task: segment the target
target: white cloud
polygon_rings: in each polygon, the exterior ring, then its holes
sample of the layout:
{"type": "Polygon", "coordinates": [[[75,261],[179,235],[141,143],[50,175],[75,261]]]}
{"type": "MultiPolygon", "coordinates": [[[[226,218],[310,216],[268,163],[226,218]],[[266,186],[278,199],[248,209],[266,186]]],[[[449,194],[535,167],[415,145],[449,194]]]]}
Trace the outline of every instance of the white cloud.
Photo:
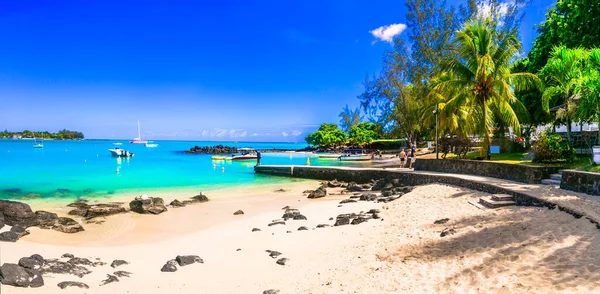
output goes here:
{"type": "Polygon", "coordinates": [[[288,137],[290,135],[286,132],[282,132],[282,136],[284,137],[288,137]]]}
{"type": "Polygon", "coordinates": [[[228,132],[228,130],[224,129],[219,129],[215,130],[215,132],[211,134],[211,138],[213,135],[214,133],[214,136],[219,137],[224,137],[228,132]]]}
{"type": "Polygon", "coordinates": [[[252,136],[255,137],[259,135],[258,133],[253,133],[252,136]]]}
{"type": "Polygon", "coordinates": [[[292,136],[296,136],[296,137],[302,134],[302,132],[300,131],[296,131],[298,130],[294,131],[290,134],[292,134],[292,136]]]}
{"type": "MultiPolygon", "coordinates": [[[[387,42],[392,43],[394,37],[400,34],[405,30],[407,26],[404,24],[390,24],[392,25],[382,26],[370,31],[370,32],[373,36],[379,40],[387,42]]],[[[375,43],[376,41],[372,42],[375,43]]]]}
{"type": "MultiPolygon", "coordinates": [[[[487,3],[482,3],[477,6],[478,17],[483,18],[491,16],[492,12],[492,6],[490,2],[485,2],[487,3]]],[[[511,6],[515,4],[510,1],[506,2],[500,2],[496,8],[495,6],[495,13],[500,16],[505,16],[508,12],[509,6],[511,6]]]]}
{"type": "Polygon", "coordinates": [[[202,130],[201,135],[201,136],[205,137],[209,135],[209,131],[207,130],[202,130]]]}

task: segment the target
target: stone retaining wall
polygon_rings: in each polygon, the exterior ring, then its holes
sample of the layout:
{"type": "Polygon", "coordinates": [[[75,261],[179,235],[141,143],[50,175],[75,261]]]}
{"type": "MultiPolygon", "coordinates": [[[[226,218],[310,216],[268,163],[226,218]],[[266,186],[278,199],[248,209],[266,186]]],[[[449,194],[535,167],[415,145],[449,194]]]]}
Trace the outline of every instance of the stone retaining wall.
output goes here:
{"type": "Polygon", "coordinates": [[[562,170],[562,179],[560,187],[564,189],[584,193],[592,195],[600,195],[600,174],[598,173],[587,172],[571,170],[562,170]]]}
{"type": "Polygon", "coordinates": [[[438,160],[434,159],[426,159],[418,158],[415,163],[415,170],[475,175],[492,177],[532,184],[540,184],[541,180],[549,178],[551,174],[558,172],[559,168],[554,166],[533,166],[474,160],[442,159],[438,160]]]}
{"type": "MultiPolygon", "coordinates": [[[[493,194],[508,194],[513,196],[517,205],[524,206],[531,206],[546,207],[553,209],[557,208],[570,214],[577,218],[585,216],[581,213],[533,196],[526,193],[509,189],[489,183],[466,179],[454,176],[439,174],[433,174],[415,173],[408,171],[389,170],[369,168],[321,167],[297,166],[258,166],[254,168],[256,173],[270,175],[302,178],[322,180],[331,180],[336,179],[341,181],[363,183],[373,180],[385,179],[397,179],[404,185],[408,185],[412,186],[436,183],[452,185],[493,194]]],[[[593,223],[600,229],[599,221],[586,217],[589,221],[593,223]]]]}

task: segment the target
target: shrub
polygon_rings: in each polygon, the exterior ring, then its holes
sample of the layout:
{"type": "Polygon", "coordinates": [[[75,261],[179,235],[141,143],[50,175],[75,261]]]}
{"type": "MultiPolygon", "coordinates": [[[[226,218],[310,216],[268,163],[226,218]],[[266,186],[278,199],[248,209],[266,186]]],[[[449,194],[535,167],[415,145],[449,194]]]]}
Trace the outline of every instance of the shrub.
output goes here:
{"type": "Polygon", "coordinates": [[[458,158],[465,158],[473,144],[469,138],[459,138],[453,137],[455,138],[441,138],[438,143],[440,146],[440,153],[442,153],[442,158],[445,159],[448,153],[452,153],[456,154],[458,158]]]}
{"type": "Polygon", "coordinates": [[[560,135],[556,134],[542,134],[534,145],[533,148],[534,155],[533,158],[533,162],[551,162],[561,160],[565,160],[568,162],[573,162],[575,159],[575,149],[570,146],[567,141],[563,139],[560,135]]]}

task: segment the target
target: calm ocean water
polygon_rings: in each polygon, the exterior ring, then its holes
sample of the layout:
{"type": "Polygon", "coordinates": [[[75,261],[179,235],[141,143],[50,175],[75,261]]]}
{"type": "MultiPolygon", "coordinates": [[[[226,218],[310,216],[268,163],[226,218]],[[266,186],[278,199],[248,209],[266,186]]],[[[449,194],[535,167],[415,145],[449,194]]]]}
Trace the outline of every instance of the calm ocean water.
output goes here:
{"type": "MultiPolygon", "coordinates": [[[[53,198],[70,198],[102,196],[146,189],[185,187],[211,190],[238,185],[248,185],[279,182],[286,179],[255,174],[253,170],[254,162],[213,161],[210,155],[188,155],[180,152],[195,146],[209,146],[219,144],[260,149],[301,149],[306,144],[278,143],[207,142],[181,141],[153,141],[160,145],[155,148],[147,148],[142,144],[130,144],[126,141],[98,140],[68,141],[44,141],[44,148],[34,149],[32,140],[0,140],[0,199],[53,198]],[[135,157],[129,159],[112,157],[107,149],[113,148],[113,142],[123,142],[122,148],[135,153],[135,157]]],[[[287,154],[267,154],[263,154],[262,164],[306,164],[306,155],[294,154],[292,158],[287,154]]],[[[311,158],[311,165],[341,165],[340,161],[311,158]]]]}

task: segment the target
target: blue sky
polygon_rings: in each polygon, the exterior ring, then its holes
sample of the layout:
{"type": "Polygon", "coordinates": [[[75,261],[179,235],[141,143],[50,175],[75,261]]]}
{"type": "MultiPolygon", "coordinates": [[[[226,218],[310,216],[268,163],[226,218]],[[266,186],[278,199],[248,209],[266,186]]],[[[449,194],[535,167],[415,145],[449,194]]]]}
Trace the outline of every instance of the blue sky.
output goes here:
{"type": "MultiPolygon", "coordinates": [[[[382,53],[391,45],[370,33],[380,27],[378,36],[384,39],[391,34],[402,34],[400,25],[385,32],[385,26],[405,23],[405,1],[148,1],[89,0],[85,1],[0,1],[0,98],[1,104],[0,129],[17,130],[27,129],[56,131],[63,128],[82,131],[88,138],[133,138],[136,134],[136,120],[141,120],[143,137],[150,139],[177,139],[299,142],[322,122],[338,122],[338,115],[344,105],[357,108],[364,77],[380,69],[382,53]]],[[[525,50],[529,50],[535,34],[533,26],[541,21],[553,1],[535,0],[527,7],[521,30],[525,50]]]]}

